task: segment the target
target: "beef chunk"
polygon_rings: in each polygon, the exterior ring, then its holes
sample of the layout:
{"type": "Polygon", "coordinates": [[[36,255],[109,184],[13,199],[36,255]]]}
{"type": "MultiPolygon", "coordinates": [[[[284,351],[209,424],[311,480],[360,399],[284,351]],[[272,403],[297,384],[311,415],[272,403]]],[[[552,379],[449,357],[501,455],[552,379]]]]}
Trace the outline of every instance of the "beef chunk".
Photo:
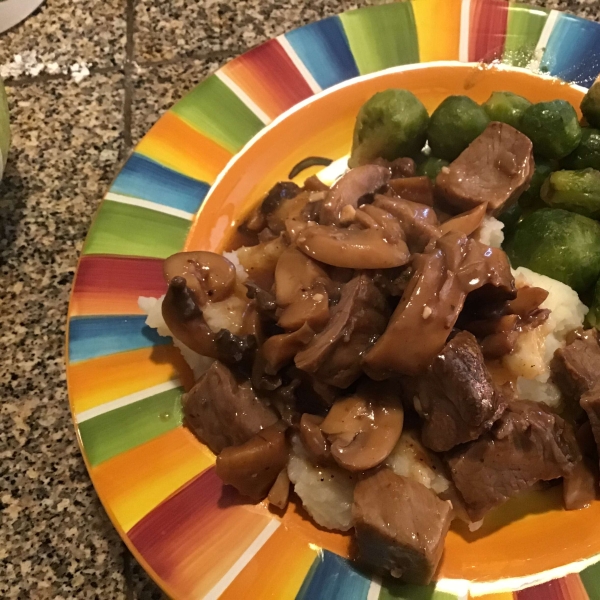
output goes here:
{"type": "Polygon", "coordinates": [[[506,407],[501,396],[495,388],[490,375],[484,363],[483,355],[475,337],[464,330],[456,335],[435,358],[426,375],[420,380],[418,409],[425,422],[422,432],[422,442],[433,451],[447,451],[457,445],[477,438],[491,427],[506,407]]]}
{"type": "Polygon", "coordinates": [[[600,382],[598,382],[588,391],[583,394],[580,401],[580,405],[585,411],[589,419],[593,435],[597,445],[599,453],[600,455],[600,382]]]}
{"type": "Polygon", "coordinates": [[[362,356],[374,339],[383,332],[387,323],[388,311],[384,297],[368,276],[362,275],[353,279],[344,286],[339,304],[333,309],[331,318],[324,330],[316,335],[308,345],[296,355],[295,363],[298,368],[312,374],[321,381],[345,389],[358,378],[362,371],[362,356]]]}
{"type": "Polygon", "coordinates": [[[261,430],[272,425],[278,421],[276,414],[258,399],[248,382],[239,384],[231,371],[222,363],[216,360],[200,378],[193,388],[183,397],[183,410],[186,423],[193,433],[217,455],[226,447],[239,445],[246,442],[261,430]]]}
{"type": "Polygon", "coordinates": [[[488,202],[488,212],[497,214],[517,200],[521,193],[527,189],[534,171],[534,163],[531,140],[511,126],[503,123],[492,122],[480,136],[476,138],[458,158],[440,172],[436,179],[437,191],[450,207],[459,212],[467,211],[485,202],[488,202]]]}
{"type": "Polygon", "coordinates": [[[588,507],[597,498],[598,480],[598,466],[595,462],[585,456],[581,461],[576,464],[570,474],[565,476],[563,482],[563,498],[566,510],[576,510],[588,507]]]}
{"type": "Polygon", "coordinates": [[[394,576],[414,584],[426,584],[431,581],[443,552],[444,541],[451,521],[452,508],[450,503],[439,499],[434,492],[414,480],[398,475],[388,468],[384,468],[360,481],[354,491],[353,517],[360,559],[378,569],[388,571],[394,576]]]}
{"type": "Polygon", "coordinates": [[[600,378],[600,348],[595,331],[586,331],[582,336],[566,346],[557,350],[551,363],[553,379],[565,396],[576,401],[580,399],[582,395],[591,389],[600,378]]]}
{"type": "Polygon", "coordinates": [[[579,452],[572,429],[562,418],[552,413],[544,404],[527,401],[512,402],[489,433],[483,435],[477,440],[453,450],[447,457],[453,480],[464,499],[469,515],[473,521],[478,521],[490,510],[521,492],[531,488],[535,483],[559,478],[570,473],[580,458],[579,452]]]}

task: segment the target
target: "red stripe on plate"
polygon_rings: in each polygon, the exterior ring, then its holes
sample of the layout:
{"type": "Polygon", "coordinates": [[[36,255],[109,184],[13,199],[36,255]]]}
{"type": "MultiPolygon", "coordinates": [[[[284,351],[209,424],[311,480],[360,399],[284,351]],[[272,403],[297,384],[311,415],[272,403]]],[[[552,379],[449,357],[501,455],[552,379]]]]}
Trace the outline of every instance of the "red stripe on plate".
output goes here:
{"type": "Polygon", "coordinates": [[[123,314],[142,314],[137,304],[139,296],[159,297],[166,292],[166,285],[163,275],[163,261],[159,259],[106,256],[88,256],[81,259],[73,289],[69,316],[123,314]]]}
{"type": "Polygon", "coordinates": [[[509,6],[506,0],[472,0],[470,18],[469,53],[469,60],[487,62],[502,58],[505,44],[509,6]]]}
{"type": "Polygon", "coordinates": [[[154,509],[128,532],[129,538],[151,568],[180,597],[202,597],[218,583],[272,519],[264,508],[243,504],[243,499],[231,488],[223,486],[212,466],[154,509]]]}
{"type": "Polygon", "coordinates": [[[562,578],[553,580],[549,582],[523,590],[514,593],[516,600],[589,600],[589,597],[584,587],[578,574],[572,574],[562,578]]]}
{"type": "Polygon", "coordinates": [[[221,71],[236,84],[272,119],[301,101],[313,95],[311,88],[278,41],[274,39],[242,55],[224,66],[221,71]]]}

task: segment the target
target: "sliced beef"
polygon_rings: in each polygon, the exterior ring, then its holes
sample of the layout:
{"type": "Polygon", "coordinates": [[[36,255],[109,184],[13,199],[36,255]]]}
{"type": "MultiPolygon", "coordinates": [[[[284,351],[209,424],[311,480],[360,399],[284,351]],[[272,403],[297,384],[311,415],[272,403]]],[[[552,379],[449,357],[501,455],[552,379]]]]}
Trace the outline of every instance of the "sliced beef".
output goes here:
{"type": "Polygon", "coordinates": [[[226,447],[239,445],[246,442],[261,430],[274,424],[278,419],[275,413],[258,399],[248,382],[241,384],[237,381],[230,369],[217,360],[200,378],[193,388],[183,397],[183,410],[186,423],[193,433],[217,455],[226,447]]]}
{"type": "Polygon", "coordinates": [[[528,188],[534,171],[534,163],[531,140],[510,125],[492,121],[481,135],[476,138],[460,156],[447,167],[443,168],[436,178],[436,191],[451,208],[457,212],[463,212],[487,202],[489,213],[497,214],[517,200],[521,193],[528,188]]]}
{"type": "Polygon", "coordinates": [[[360,558],[379,571],[389,571],[391,575],[412,584],[427,584],[431,581],[443,552],[444,542],[452,517],[452,508],[449,502],[440,500],[435,493],[420,483],[405,477],[397,475],[390,469],[385,468],[369,475],[358,483],[354,491],[353,518],[360,558]]]}
{"type": "Polygon", "coordinates": [[[587,414],[591,427],[592,432],[598,448],[598,452],[600,455],[600,382],[598,382],[589,390],[584,393],[581,397],[580,404],[587,414]]]}
{"type": "Polygon", "coordinates": [[[505,407],[501,394],[496,390],[491,377],[484,363],[483,355],[475,337],[464,330],[456,335],[435,358],[427,373],[420,381],[418,410],[425,421],[422,432],[422,442],[433,451],[447,451],[459,444],[476,439],[491,427],[501,414],[505,407]]]}
{"type": "Polygon", "coordinates": [[[553,379],[565,396],[575,401],[579,400],[583,394],[590,390],[600,378],[600,347],[595,330],[590,330],[563,348],[559,348],[555,353],[551,365],[553,379]]]}
{"type": "Polygon", "coordinates": [[[598,493],[598,464],[585,456],[581,461],[576,464],[571,472],[563,478],[563,499],[566,510],[577,510],[588,507],[597,497],[598,493]]]}
{"type": "Polygon", "coordinates": [[[464,499],[469,515],[473,521],[478,521],[490,510],[521,492],[529,489],[538,482],[556,479],[569,474],[580,459],[580,455],[571,426],[560,417],[551,412],[544,404],[527,401],[516,401],[511,403],[489,433],[468,444],[455,448],[447,457],[453,481],[464,499]]]}
{"type": "Polygon", "coordinates": [[[308,345],[296,355],[295,363],[298,368],[312,374],[322,382],[342,388],[346,388],[358,378],[362,371],[362,355],[385,328],[389,315],[385,298],[368,275],[360,275],[344,285],[340,301],[332,311],[331,319],[325,329],[316,335],[308,345]]]}

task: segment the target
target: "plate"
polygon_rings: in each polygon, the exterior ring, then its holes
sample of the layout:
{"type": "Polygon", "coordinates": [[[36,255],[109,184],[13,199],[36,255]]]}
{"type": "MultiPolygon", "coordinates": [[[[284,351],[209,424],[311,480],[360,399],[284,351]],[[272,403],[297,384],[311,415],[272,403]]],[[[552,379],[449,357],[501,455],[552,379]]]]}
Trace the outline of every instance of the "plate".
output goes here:
{"type": "Polygon", "coordinates": [[[281,519],[262,506],[244,505],[215,477],[213,456],[181,425],[180,394],[193,382],[179,354],[168,341],[147,328],[137,302],[139,296],[159,297],[167,290],[162,275],[162,258],[186,248],[219,250],[231,223],[299,160],[313,154],[337,159],[348,152],[357,108],[376,91],[393,86],[411,88],[431,110],[448,94],[464,93],[481,102],[494,90],[512,90],[534,101],[564,97],[576,106],[600,69],[600,25],[564,14],[495,0],[417,0],[355,10],[289,32],[242,55],[199,84],[157,122],[122,169],[100,207],[87,238],[77,272],[69,310],[68,379],[70,403],[83,455],[100,499],[126,544],[165,592],[174,598],[385,600],[394,598],[446,600],[491,594],[495,600],[600,598],[600,502],[583,511],[563,512],[557,490],[530,495],[528,501],[494,513],[479,533],[451,532],[437,582],[424,588],[371,577],[348,561],[349,536],[330,533],[314,527],[294,504],[281,519]]]}
{"type": "Polygon", "coordinates": [[[0,0],[0,33],[9,29],[23,20],[36,10],[45,0],[0,0]]]}

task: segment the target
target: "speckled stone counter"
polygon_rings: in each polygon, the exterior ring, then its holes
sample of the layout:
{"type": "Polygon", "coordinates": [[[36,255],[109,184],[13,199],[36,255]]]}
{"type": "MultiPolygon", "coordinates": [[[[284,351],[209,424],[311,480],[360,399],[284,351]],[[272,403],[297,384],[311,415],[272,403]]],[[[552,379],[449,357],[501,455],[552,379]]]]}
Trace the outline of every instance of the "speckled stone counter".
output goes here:
{"type": "MultiPolygon", "coordinates": [[[[42,9],[21,25],[0,36],[0,71],[7,79],[14,141],[5,178],[0,187],[0,315],[2,336],[0,426],[0,597],[10,599],[161,599],[161,593],[128,554],[99,503],[80,456],[68,408],[63,359],[66,311],[77,260],[91,219],[103,195],[130,150],[161,113],[203,77],[237,54],[290,28],[358,6],[346,0],[241,0],[233,2],[210,0],[48,0],[42,9]]],[[[600,0],[544,1],[533,2],[594,18],[600,14],[600,0]]]]}

